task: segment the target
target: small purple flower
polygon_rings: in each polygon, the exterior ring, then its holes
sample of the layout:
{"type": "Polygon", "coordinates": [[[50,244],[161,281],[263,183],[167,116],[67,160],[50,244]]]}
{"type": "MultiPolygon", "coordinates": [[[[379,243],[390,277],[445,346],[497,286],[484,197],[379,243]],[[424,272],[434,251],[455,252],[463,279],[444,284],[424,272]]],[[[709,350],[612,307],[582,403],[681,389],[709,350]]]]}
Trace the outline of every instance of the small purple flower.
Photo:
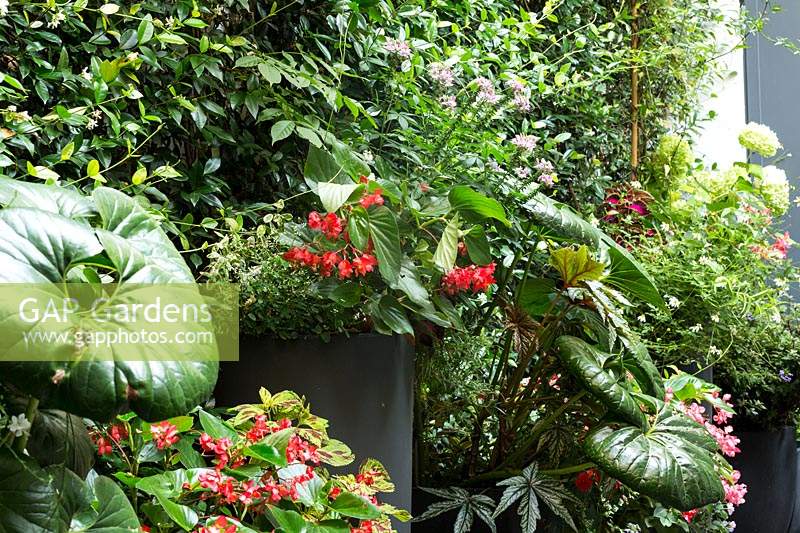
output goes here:
{"type": "Polygon", "coordinates": [[[791,373],[785,372],[782,368],[779,372],[779,378],[784,382],[788,383],[792,381],[793,379],[793,374],[791,373]]]}
{"type": "Polygon", "coordinates": [[[444,95],[439,98],[439,103],[445,108],[451,110],[455,108],[457,104],[455,96],[451,95],[444,95]]]}
{"type": "Polygon", "coordinates": [[[405,41],[391,38],[387,38],[384,47],[387,52],[394,54],[401,58],[406,59],[410,58],[412,54],[409,44],[405,41]]]}
{"type": "Polygon", "coordinates": [[[479,89],[476,99],[479,103],[486,102],[484,103],[494,104],[498,103],[501,98],[496,92],[492,82],[488,79],[484,77],[480,77],[473,80],[479,89]]]}
{"type": "Polygon", "coordinates": [[[511,143],[521,150],[528,151],[532,151],[535,149],[538,139],[538,137],[531,135],[523,135],[517,134],[511,141],[511,143]]]}
{"type": "Polygon", "coordinates": [[[452,87],[454,83],[454,73],[447,65],[437,62],[429,65],[428,70],[429,77],[442,87],[447,88],[452,87]]]}
{"type": "Polygon", "coordinates": [[[539,177],[539,181],[544,185],[548,187],[553,187],[555,180],[555,176],[554,174],[544,173],[546,174],[541,174],[539,177]]]}
{"type": "Polygon", "coordinates": [[[539,171],[546,173],[552,173],[554,170],[554,165],[549,161],[541,158],[536,161],[535,168],[539,171]]]}
{"type": "Polygon", "coordinates": [[[524,85],[520,81],[516,79],[511,79],[513,80],[509,80],[508,85],[512,90],[513,92],[518,93],[523,92],[524,90],[524,85]]]}
{"type": "Polygon", "coordinates": [[[515,173],[519,179],[527,179],[531,174],[531,169],[529,168],[520,166],[515,168],[515,173]]]}
{"type": "Polygon", "coordinates": [[[522,92],[516,92],[512,101],[512,103],[517,110],[523,113],[527,113],[531,110],[531,106],[530,99],[522,92]]]}

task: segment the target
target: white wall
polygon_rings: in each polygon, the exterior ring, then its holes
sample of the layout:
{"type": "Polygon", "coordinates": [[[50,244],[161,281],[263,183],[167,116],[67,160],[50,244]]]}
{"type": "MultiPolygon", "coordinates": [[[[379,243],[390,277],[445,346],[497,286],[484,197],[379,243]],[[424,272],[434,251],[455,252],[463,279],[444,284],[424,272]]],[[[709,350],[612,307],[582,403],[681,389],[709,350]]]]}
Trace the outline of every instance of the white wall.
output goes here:
{"type": "MultiPolygon", "coordinates": [[[[738,144],[737,135],[746,122],[744,63],[744,52],[742,48],[723,55],[718,61],[723,67],[730,72],[730,76],[715,84],[711,94],[707,95],[703,103],[704,115],[713,110],[717,113],[715,118],[702,124],[703,128],[695,138],[695,151],[698,156],[702,156],[709,166],[715,162],[722,168],[729,167],[733,162],[746,160],[746,151],[738,144]]],[[[739,43],[740,38],[730,33],[721,25],[716,32],[716,38],[725,51],[729,51],[739,43]]],[[[717,4],[731,17],[737,16],[740,8],[739,0],[717,0],[717,4]]]]}

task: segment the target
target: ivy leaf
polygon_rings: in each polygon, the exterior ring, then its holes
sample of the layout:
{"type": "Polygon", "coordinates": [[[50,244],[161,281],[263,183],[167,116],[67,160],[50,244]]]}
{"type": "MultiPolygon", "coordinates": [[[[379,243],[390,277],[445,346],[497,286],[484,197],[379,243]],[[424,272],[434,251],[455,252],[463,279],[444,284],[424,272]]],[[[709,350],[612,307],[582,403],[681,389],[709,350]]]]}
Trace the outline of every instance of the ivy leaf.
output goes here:
{"type": "Polygon", "coordinates": [[[283,120],[275,123],[271,128],[271,137],[273,146],[277,142],[286,138],[294,131],[295,127],[295,123],[290,120],[283,120]]]}

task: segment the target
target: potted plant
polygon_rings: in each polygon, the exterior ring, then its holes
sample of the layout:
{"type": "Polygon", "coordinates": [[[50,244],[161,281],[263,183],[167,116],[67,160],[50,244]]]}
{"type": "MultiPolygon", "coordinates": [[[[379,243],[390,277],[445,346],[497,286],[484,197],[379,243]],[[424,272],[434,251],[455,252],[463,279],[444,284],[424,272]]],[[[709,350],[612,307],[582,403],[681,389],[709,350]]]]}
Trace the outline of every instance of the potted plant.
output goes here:
{"type": "Polygon", "coordinates": [[[265,222],[248,237],[230,236],[219,243],[211,254],[210,278],[242,282],[242,314],[252,335],[242,340],[239,361],[222,365],[215,396],[219,406],[247,402],[248,385],[263,383],[272,388],[291,387],[321,406],[323,415],[332,420],[358,453],[376,456],[394,472],[397,489],[395,504],[410,507],[414,343],[425,343],[439,336],[441,329],[462,327],[452,296],[462,289],[479,296],[495,282],[486,231],[495,225],[509,225],[501,204],[468,187],[438,188],[423,186],[410,187],[372,175],[368,166],[347,146],[335,141],[328,151],[311,146],[305,168],[306,181],[325,211],[312,211],[304,224],[292,223],[283,212],[268,215],[265,222]],[[265,250],[255,261],[244,261],[229,249],[238,238],[240,251],[265,250]],[[295,323],[286,330],[278,326],[298,317],[309,330],[301,331],[295,323]],[[291,280],[276,282],[292,291],[277,290],[265,281],[285,276],[291,280]],[[456,267],[456,259],[462,255],[467,265],[456,267]]]}
{"type": "MultiPolygon", "coordinates": [[[[800,388],[795,377],[800,371],[796,333],[796,309],[788,292],[799,276],[787,256],[793,241],[780,227],[780,219],[790,205],[790,188],[784,172],[775,167],[741,162],[728,169],[696,170],[682,173],[679,179],[666,180],[662,173],[654,172],[645,186],[661,192],[662,200],[648,203],[645,214],[628,209],[629,196],[610,194],[604,209],[615,211],[610,225],[622,239],[635,244],[638,255],[660,286],[665,287],[668,309],[660,309],[639,305],[637,330],[658,355],[659,365],[693,366],[701,370],[713,370],[714,381],[735,398],[740,452],[731,460],[749,488],[747,500],[732,517],[744,531],[787,531],[797,488],[795,438],[800,388]],[[634,235],[630,230],[634,221],[636,227],[644,225],[647,231],[634,235]]],[[[739,137],[742,146],[767,158],[775,155],[781,146],[776,136],[766,126],[749,124],[739,137]]],[[[714,410],[707,409],[706,417],[716,416],[714,410]]]]}

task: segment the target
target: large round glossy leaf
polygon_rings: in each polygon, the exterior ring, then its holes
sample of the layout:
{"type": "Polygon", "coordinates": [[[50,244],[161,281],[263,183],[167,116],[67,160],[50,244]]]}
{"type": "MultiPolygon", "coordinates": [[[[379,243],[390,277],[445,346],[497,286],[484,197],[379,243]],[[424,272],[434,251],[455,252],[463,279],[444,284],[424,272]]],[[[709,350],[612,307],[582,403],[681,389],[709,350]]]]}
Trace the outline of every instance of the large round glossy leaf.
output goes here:
{"type": "Polygon", "coordinates": [[[87,484],[70,471],[61,467],[40,468],[35,462],[25,456],[17,456],[7,448],[0,448],[0,530],[4,533],[64,533],[71,532],[118,533],[139,531],[139,523],[136,514],[126,496],[111,479],[95,476],[87,484]]]}
{"type": "Polygon", "coordinates": [[[658,402],[661,411],[655,423],[648,431],[642,431],[641,427],[622,424],[609,424],[596,428],[586,437],[585,448],[587,455],[606,472],[640,493],[647,495],[666,505],[685,511],[723,500],[725,495],[723,487],[715,468],[713,452],[716,448],[716,443],[707,431],[698,423],[658,402]]]}
{"type": "Polygon", "coordinates": [[[638,403],[626,387],[619,383],[619,378],[604,368],[604,363],[610,356],[599,351],[584,341],[575,337],[563,336],[557,339],[555,345],[560,358],[576,378],[599,400],[612,412],[630,423],[642,428],[647,428],[647,420],[638,403]]]}
{"type": "MultiPolygon", "coordinates": [[[[0,283],[41,283],[43,292],[58,292],[61,282],[78,280],[74,266],[85,262],[94,263],[99,254],[118,271],[120,282],[141,283],[194,283],[192,275],[182,258],[154,219],[130,197],[109,188],[97,188],[90,198],[80,197],[77,192],[53,186],[30,185],[12,180],[0,180],[0,200],[6,204],[0,215],[0,283]],[[99,220],[100,228],[91,227],[89,220],[99,220]]],[[[213,357],[191,360],[169,361],[171,353],[165,352],[141,361],[125,361],[112,349],[112,358],[105,353],[103,359],[88,349],[78,362],[60,362],[55,351],[69,350],[69,346],[54,346],[52,361],[3,363],[2,378],[14,383],[17,388],[42,400],[43,405],[97,420],[106,420],[125,410],[132,410],[146,420],[164,419],[186,412],[209,397],[216,381],[218,363],[213,357]]]]}

